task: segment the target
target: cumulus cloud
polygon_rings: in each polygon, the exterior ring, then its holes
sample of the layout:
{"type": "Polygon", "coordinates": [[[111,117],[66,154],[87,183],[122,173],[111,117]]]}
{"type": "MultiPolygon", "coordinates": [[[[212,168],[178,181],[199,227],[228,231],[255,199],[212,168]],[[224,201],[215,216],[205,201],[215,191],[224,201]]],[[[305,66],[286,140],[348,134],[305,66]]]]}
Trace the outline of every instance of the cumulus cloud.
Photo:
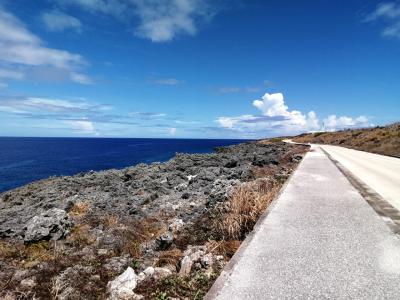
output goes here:
{"type": "Polygon", "coordinates": [[[70,127],[74,130],[84,134],[97,134],[96,129],[94,125],[91,121],[83,120],[72,120],[70,121],[68,120],[63,122],[65,124],[70,125],[70,127]]]}
{"type": "Polygon", "coordinates": [[[296,110],[290,110],[286,104],[282,93],[271,94],[267,93],[259,99],[253,100],[253,106],[260,110],[260,115],[244,115],[233,117],[220,117],[215,120],[221,128],[232,130],[245,136],[261,137],[267,135],[282,135],[297,134],[302,132],[326,130],[335,130],[353,127],[363,127],[369,125],[369,121],[364,115],[356,118],[344,117],[338,117],[332,115],[323,120],[322,127],[315,111],[311,111],[306,114],[296,110]]]}
{"type": "Polygon", "coordinates": [[[165,0],[161,1],[157,0],[57,0],[63,7],[70,6],[75,6],[92,13],[99,13],[116,18],[125,22],[135,16],[139,21],[134,33],[141,38],[149,39],[154,42],[165,42],[173,39],[180,34],[193,35],[197,33],[200,22],[210,19],[215,13],[215,9],[209,4],[210,0],[165,0]]]}
{"type": "Polygon", "coordinates": [[[60,11],[55,10],[55,11],[46,12],[41,15],[41,18],[43,23],[48,30],[54,32],[61,32],[68,29],[73,30],[79,32],[81,32],[82,24],[79,19],[67,14],[60,11]]]}
{"type": "MultiPolygon", "coordinates": [[[[44,46],[42,40],[27,29],[24,24],[13,15],[5,10],[0,5],[0,62],[16,67],[20,67],[20,70],[25,67],[39,67],[48,66],[73,72],[86,64],[85,60],[78,54],[71,53],[67,51],[51,48],[44,46]]],[[[82,83],[78,78],[71,76],[71,80],[82,83]]]]}
{"type": "Polygon", "coordinates": [[[396,2],[384,2],[386,3],[381,3],[376,6],[375,10],[366,17],[364,21],[369,22],[381,21],[385,23],[385,26],[381,33],[383,37],[394,38],[400,38],[400,3],[396,2]]]}
{"type": "Polygon", "coordinates": [[[349,117],[345,116],[338,117],[335,115],[331,115],[329,116],[323,120],[323,129],[330,131],[355,127],[366,127],[370,125],[368,118],[364,116],[360,116],[356,118],[349,117]]]}

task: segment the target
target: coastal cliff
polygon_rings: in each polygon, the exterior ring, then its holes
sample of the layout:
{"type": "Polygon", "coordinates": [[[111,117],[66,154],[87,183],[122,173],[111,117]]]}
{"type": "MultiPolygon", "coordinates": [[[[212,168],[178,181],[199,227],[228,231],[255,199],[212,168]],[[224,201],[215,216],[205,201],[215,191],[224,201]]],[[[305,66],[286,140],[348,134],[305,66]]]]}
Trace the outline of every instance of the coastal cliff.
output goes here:
{"type": "Polygon", "coordinates": [[[201,298],[272,200],[308,148],[304,146],[267,141],[246,143],[233,146],[217,148],[213,154],[178,154],[166,163],[141,164],[120,170],[81,173],[74,176],[54,177],[40,181],[0,194],[0,283],[0,296],[12,299],[46,299],[50,298],[65,299],[134,299],[201,298]]]}

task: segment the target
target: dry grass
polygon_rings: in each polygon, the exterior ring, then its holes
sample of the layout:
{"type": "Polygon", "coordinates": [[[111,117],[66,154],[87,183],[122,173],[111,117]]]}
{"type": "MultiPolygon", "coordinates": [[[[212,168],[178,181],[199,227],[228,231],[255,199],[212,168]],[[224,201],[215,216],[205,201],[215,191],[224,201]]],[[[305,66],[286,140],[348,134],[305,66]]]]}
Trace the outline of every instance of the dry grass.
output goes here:
{"type": "Polygon", "coordinates": [[[228,259],[232,257],[240,246],[242,241],[238,240],[226,240],[216,241],[212,240],[214,241],[210,241],[206,244],[208,251],[216,255],[222,255],[226,258],[228,259]]]}
{"type": "Polygon", "coordinates": [[[96,237],[92,234],[89,232],[91,228],[89,225],[85,224],[81,224],[74,227],[71,232],[67,239],[67,240],[73,244],[78,247],[81,247],[92,244],[96,241],[96,237]]]}
{"type": "Polygon", "coordinates": [[[169,265],[173,266],[178,269],[180,261],[182,257],[182,252],[178,249],[172,249],[174,250],[164,251],[160,252],[158,260],[155,265],[157,267],[161,267],[169,265]]]}
{"type": "Polygon", "coordinates": [[[19,253],[19,251],[16,246],[8,242],[4,241],[0,241],[0,258],[5,259],[11,258],[18,257],[19,253]]]}
{"type": "Polygon", "coordinates": [[[90,206],[91,205],[87,202],[78,202],[76,203],[75,203],[69,212],[69,215],[76,218],[81,218],[87,214],[89,210],[90,206]]]}
{"type": "Polygon", "coordinates": [[[247,233],[251,231],[260,216],[273,199],[280,187],[276,186],[266,189],[262,185],[261,188],[253,183],[247,183],[249,184],[244,184],[238,187],[227,202],[225,208],[226,212],[219,225],[219,229],[223,232],[225,239],[232,239],[236,240],[243,239],[247,233]]]}
{"type": "Polygon", "coordinates": [[[347,130],[334,132],[322,132],[306,134],[302,134],[292,139],[297,142],[339,145],[359,150],[371,152],[386,155],[400,157],[400,123],[396,123],[388,126],[362,129],[347,130]]]}

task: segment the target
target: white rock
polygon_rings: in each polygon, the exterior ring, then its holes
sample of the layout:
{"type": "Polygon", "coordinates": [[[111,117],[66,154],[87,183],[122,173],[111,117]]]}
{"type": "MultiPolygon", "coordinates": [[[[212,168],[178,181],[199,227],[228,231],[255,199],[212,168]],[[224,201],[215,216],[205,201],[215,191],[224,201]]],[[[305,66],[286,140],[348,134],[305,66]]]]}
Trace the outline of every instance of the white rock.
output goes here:
{"type": "Polygon", "coordinates": [[[193,263],[193,260],[189,257],[191,256],[186,256],[182,259],[181,263],[181,267],[179,273],[179,275],[184,276],[186,276],[190,274],[193,263]]]}
{"type": "Polygon", "coordinates": [[[175,232],[180,230],[183,227],[184,223],[182,219],[178,219],[176,218],[175,220],[174,218],[168,227],[169,231],[175,232]]]}
{"type": "Polygon", "coordinates": [[[146,279],[146,277],[145,273],[141,272],[140,272],[137,277],[138,282],[141,282],[146,279]]]}
{"type": "Polygon", "coordinates": [[[156,270],[152,267],[150,267],[146,268],[143,272],[146,276],[146,277],[150,277],[153,276],[153,275],[155,271],[156,270]]]}
{"type": "Polygon", "coordinates": [[[107,255],[108,251],[107,249],[98,249],[97,253],[100,257],[101,256],[107,255]]]}
{"type": "Polygon", "coordinates": [[[192,179],[197,177],[199,175],[188,175],[187,177],[188,181],[191,181],[192,179]]]}
{"type": "Polygon", "coordinates": [[[35,277],[31,277],[33,278],[29,278],[21,280],[20,285],[22,289],[31,289],[35,287],[36,285],[36,281],[35,277]]]}
{"type": "Polygon", "coordinates": [[[154,270],[153,278],[156,280],[167,277],[168,276],[172,275],[172,271],[166,268],[158,267],[157,266],[154,270]]]}
{"type": "Polygon", "coordinates": [[[110,295],[108,299],[111,300],[126,300],[131,299],[137,296],[133,291],[137,285],[137,276],[132,268],[128,267],[125,272],[117,277],[112,281],[108,282],[107,289],[110,295]]]}

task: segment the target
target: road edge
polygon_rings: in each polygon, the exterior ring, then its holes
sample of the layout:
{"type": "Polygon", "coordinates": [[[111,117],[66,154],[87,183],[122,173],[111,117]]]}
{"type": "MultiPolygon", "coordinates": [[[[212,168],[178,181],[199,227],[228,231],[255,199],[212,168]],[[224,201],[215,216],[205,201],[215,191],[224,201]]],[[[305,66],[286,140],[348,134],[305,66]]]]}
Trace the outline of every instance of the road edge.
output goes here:
{"type": "Polygon", "coordinates": [[[322,146],[320,148],[334,164],[339,170],[357,190],[365,200],[383,220],[386,224],[397,237],[400,238],[400,211],[394,207],[386,200],[374,190],[365,183],[351,172],[338,161],[331,156],[322,146]]]}
{"type": "Polygon", "coordinates": [[[256,234],[260,229],[261,225],[268,216],[273,209],[295,173],[299,167],[303,162],[308,153],[314,150],[310,147],[300,162],[292,172],[277,194],[258,220],[253,229],[247,236],[233,256],[225,266],[216,280],[208,291],[202,300],[209,300],[216,299],[218,295],[233,272],[237,264],[242,257],[245,251],[253,239],[256,234]]]}

